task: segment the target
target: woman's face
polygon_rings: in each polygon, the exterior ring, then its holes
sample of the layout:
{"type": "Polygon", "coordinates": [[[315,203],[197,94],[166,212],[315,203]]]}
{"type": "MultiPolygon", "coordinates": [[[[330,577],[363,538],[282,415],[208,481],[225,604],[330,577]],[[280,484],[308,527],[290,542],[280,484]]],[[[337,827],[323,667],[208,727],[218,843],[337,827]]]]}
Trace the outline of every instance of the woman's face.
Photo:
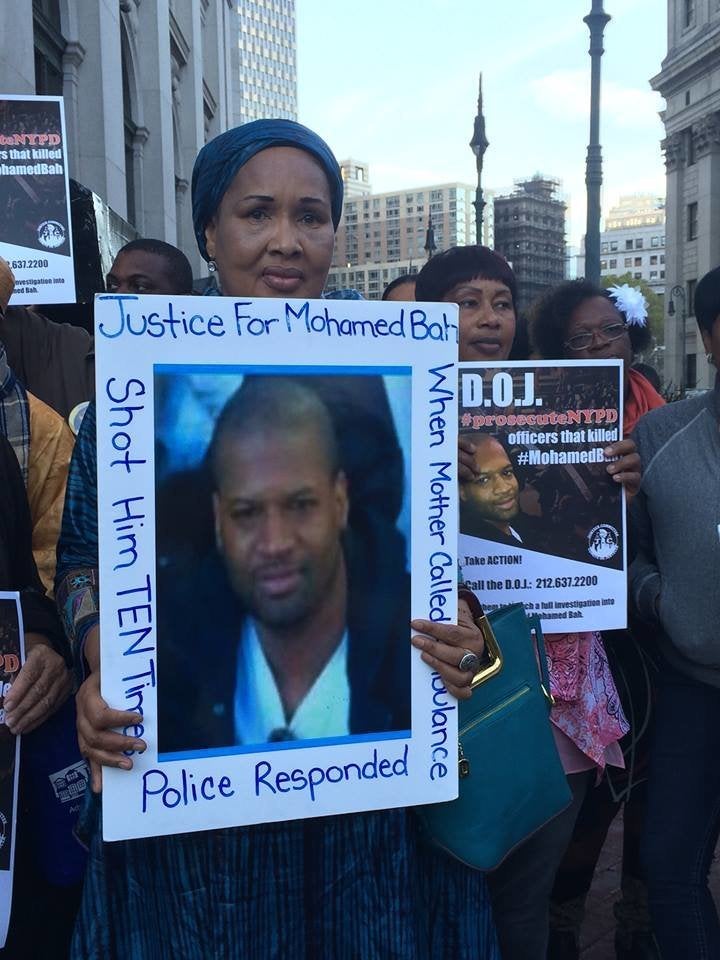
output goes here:
{"type": "Polygon", "coordinates": [[[216,262],[223,294],[233,296],[307,298],[321,295],[332,259],[334,240],[329,183],[322,167],[310,154],[297,148],[281,146],[265,149],[249,160],[238,172],[225,193],[216,214],[205,230],[208,253],[216,262]]]}
{"type": "Polygon", "coordinates": [[[476,278],[456,285],[443,298],[443,302],[457,303],[459,307],[459,361],[506,360],[510,354],[515,333],[516,319],[511,292],[505,284],[496,280],[476,278]]]}
{"type": "Polygon", "coordinates": [[[720,370],[720,316],[718,314],[709,333],[702,329],[701,334],[704,346],[707,353],[712,355],[712,363],[720,370]]]}
{"type": "Polygon", "coordinates": [[[586,299],[578,305],[572,314],[566,330],[564,353],[565,359],[590,360],[619,359],[624,361],[624,373],[627,381],[632,361],[632,349],[628,332],[622,316],[610,301],[605,296],[597,296],[586,299]],[[591,335],[590,343],[580,345],[579,349],[568,345],[575,337],[591,335]]]}

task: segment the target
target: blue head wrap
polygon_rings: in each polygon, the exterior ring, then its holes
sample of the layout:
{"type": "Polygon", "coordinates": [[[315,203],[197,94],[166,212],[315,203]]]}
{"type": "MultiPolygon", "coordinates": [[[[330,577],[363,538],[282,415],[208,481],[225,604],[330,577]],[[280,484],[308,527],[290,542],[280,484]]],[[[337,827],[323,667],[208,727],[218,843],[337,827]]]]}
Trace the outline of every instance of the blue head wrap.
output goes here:
{"type": "Polygon", "coordinates": [[[213,139],[202,148],[195,162],[192,177],[192,212],[195,235],[201,255],[208,260],[205,237],[205,228],[216,212],[226,191],[240,168],[262,150],[277,146],[290,146],[305,150],[319,162],[327,177],[330,187],[332,220],[336,229],[341,218],[343,198],[343,183],[338,163],[328,145],[313,131],[294,121],[282,119],[260,119],[231,129],[213,139]]]}

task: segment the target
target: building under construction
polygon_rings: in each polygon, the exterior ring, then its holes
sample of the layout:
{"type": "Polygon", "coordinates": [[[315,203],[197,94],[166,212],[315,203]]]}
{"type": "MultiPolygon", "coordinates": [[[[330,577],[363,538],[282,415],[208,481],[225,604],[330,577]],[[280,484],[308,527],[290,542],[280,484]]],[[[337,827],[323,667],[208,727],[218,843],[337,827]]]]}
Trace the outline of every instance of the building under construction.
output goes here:
{"type": "Polygon", "coordinates": [[[560,181],[537,175],[530,179],[515,182],[513,194],[494,198],[494,249],[503,255],[512,265],[517,278],[518,290],[518,309],[525,312],[536,297],[548,287],[563,280],[565,259],[565,204],[559,197],[560,181]]]}

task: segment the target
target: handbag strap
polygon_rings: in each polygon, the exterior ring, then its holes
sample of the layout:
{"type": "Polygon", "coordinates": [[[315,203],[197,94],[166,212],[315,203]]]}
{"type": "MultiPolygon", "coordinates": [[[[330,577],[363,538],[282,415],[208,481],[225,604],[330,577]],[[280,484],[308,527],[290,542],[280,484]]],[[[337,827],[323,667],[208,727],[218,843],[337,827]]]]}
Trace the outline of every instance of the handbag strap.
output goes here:
{"type": "MultiPolygon", "coordinates": [[[[499,672],[503,665],[503,655],[489,620],[481,604],[475,598],[481,615],[475,617],[475,624],[481,630],[487,654],[487,662],[474,676],[471,683],[471,690],[475,688],[488,680],[499,672]]],[[[536,656],[540,672],[541,688],[550,710],[554,704],[554,699],[551,692],[548,664],[540,618],[537,614],[527,617],[528,627],[535,646],[536,656]]]]}
{"type": "Polygon", "coordinates": [[[528,625],[534,640],[541,678],[541,684],[542,690],[548,704],[549,710],[554,704],[554,698],[551,691],[548,661],[544,640],[540,617],[536,614],[528,617],[528,625]]]}

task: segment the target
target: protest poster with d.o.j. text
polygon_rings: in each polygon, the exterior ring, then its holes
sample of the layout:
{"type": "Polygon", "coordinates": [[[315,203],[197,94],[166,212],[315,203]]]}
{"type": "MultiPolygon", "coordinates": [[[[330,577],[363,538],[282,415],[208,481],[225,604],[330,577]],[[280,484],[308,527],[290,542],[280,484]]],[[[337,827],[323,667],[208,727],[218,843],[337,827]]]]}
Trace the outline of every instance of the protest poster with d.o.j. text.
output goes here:
{"type": "Polygon", "coordinates": [[[528,612],[539,615],[547,632],[569,632],[623,628],[626,624],[626,543],[624,491],[608,472],[608,446],[622,438],[622,365],[620,361],[520,361],[481,365],[459,364],[459,441],[473,473],[461,482],[459,559],[465,583],[472,588],[488,611],[509,603],[523,602],[528,612]]]}
{"type": "Polygon", "coordinates": [[[111,840],[452,800],[457,794],[457,705],[411,645],[410,619],[455,622],[457,573],[457,307],[361,301],[103,296],[96,297],[97,429],[103,697],[115,708],[136,711],[141,721],[124,732],[147,743],[146,752],[133,754],[133,771],[103,771],[104,837],[111,840]]]}

